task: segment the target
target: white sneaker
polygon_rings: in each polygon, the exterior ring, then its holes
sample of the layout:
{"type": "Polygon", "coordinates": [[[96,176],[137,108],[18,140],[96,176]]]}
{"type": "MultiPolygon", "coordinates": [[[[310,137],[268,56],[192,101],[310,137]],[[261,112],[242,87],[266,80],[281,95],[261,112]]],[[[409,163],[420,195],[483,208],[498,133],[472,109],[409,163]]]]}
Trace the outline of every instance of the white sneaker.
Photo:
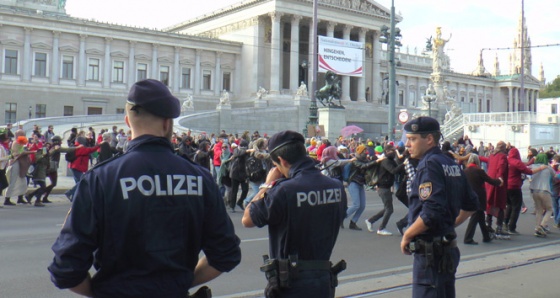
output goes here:
{"type": "Polygon", "coordinates": [[[374,230],[371,222],[369,222],[368,218],[367,220],[366,218],[365,223],[369,232],[374,232],[374,230]]]}
{"type": "Polygon", "coordinates": [[[383,230],[378,230],[377,233],[379,235],[385,236],[389,236],[393,235],[393,234],[385,229],[381,229],[383,230]]]}

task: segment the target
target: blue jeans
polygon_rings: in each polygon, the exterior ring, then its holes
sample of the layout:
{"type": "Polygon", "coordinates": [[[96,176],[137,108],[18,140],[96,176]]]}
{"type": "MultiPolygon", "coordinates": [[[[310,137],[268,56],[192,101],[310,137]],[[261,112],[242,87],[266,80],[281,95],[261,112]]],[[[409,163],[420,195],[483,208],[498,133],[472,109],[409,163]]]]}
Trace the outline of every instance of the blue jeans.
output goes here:
{"type": "Polygon", "coordinates": [[[554,222],[556,225],[560,224],[560,217],[559,210],[560,212],[559,203],[560,197],[556,195],[553,195],[552,197],[552,201],[554,218],[554,222]]]}
{"type": "Polygon", "coordinates": [[[83,173],[75,169],[71,169],[73,176],[74,180],[76,184],[70,189],[65,193],[66,196],[73,199],[73,198],[77,184],[80,180],[83,174],[83,173]]]}
{"type": "Polygon", "coordinates": [[[354,182],[350,182],[348,186],[348,190],[351,198],[352,204],[347,210],[347,218],[354,214],[351,220],[355,223],[357,223],[360,217],[365,209],[365,202],[366,198],[364,186],[354,182]]]}
{"type": "Polygon", "coordinates": [[[249,186],[251,190],[247,196],[248,197],[244,199],[244,203],[247,204],[252,200],[254,196],[258,193],[260,184],[263,184],[260,182],[253,182],[249,181],[249,186]]]}

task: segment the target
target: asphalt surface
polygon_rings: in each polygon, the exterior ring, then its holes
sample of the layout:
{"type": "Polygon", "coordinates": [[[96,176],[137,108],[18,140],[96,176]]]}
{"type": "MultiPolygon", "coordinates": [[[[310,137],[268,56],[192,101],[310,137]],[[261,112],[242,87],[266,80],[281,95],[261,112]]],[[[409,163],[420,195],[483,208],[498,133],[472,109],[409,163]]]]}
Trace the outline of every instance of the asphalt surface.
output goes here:
{"type": "MultiPolygon", "coordinates": [[[[521,234],[508,241],[504,240],[474,246],[459,244],[462,256],[457,276],[457,297],[558,297],[554,281],[559,262],[560,230],[554,228],[546,239],[537,238],[532,235],[534,216],[529,212],[520,216],[519,227],[521,234]]],[[[50,247],[56,238],[71,204],[64,195],[51,195],[53,203],[43,208],[22,205],[0,208],[0,297],[76,297],[67,291],[61,291],[52,286],[46,269],[53,257],[50,247]]],[[[411,279],[412,258],[401,254],[399,248],[400,236],[379,236],[366,231],[363,220],[383,206],[376,192],[367,192],[367,206],[361,221],[363,231],[341,230],[333,255],[332,260],[346,259],[349,268],[339,275],[340,285],[337,289],[337,297],[406,297],[411,295],[410,283],[411,279]]],[[[230,273],[226,273],[209,283],[216,297],[261,297],[265,279],[259,270],[262,260],[261,256],[268,251],[267,229],[245,229],[240,224],[242,213],[239,211],[230,215],[240,239],[243,256],[242,263],[230,273]]],[[[406,213],[406,209],[395,199],[395,211],[387,228],[398,235],[394,223],[406,213]]],[[[74,184],[72,178],[61,175],[57,192],[61,193],[74,184]]],[[[532,211],[532,201],[526,189],[524,193],[525,202],[532,211]]],[[[459,238],[464,235],[465,224],[458,229],[459,238]]],[[[475,240],[481,242],[480,230],[476,232],[475,240]]]]}

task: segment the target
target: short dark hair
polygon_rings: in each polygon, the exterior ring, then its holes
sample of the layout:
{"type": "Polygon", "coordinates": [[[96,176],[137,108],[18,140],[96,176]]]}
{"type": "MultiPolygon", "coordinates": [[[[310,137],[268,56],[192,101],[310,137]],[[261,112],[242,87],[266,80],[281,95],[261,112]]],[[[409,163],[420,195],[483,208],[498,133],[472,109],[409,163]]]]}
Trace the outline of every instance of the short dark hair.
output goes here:
{"type": "Polygon", "coordinates": [[[435,132],[433,132],[421,134],[422,139],[423,138],[425,138],[429,135],[432,135],[434,140],[435,145],[436,144],[439,144],[440,140],[442,136],[441,132],[437,131],[435,132]]]}
{"type": "Polygon", "coordinates": [[[285,160],[290,164],[292,164],[299,160],[303,158],[307,155],[306,149],[304,144],[300,142],[293,142],[282,146],[270,153],[270,157],[274,162],[279,163],[278,157],[283,157],[281,158],[285,160]]]}

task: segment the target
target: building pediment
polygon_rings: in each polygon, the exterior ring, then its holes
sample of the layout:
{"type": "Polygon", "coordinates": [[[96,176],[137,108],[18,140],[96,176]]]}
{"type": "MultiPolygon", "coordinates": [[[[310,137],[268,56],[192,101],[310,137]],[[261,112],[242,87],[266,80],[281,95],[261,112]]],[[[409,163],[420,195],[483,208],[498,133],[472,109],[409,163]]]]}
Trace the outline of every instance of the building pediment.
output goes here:
{"type": "Polygon", "coordinates": [[[91,55],[103,55],[104,53],[104,52],[98,49],[87,49],[86,52],[86,54],[91,55]]]}
{"type": "Polygon", "coordinates": [[[203,62],[202,61],[201,66],[207,68],[211,68],[215,66],[215,64],[210,62],[203,62]]]}
{"type": "Polygon", "coordinates": [[[180,59],[180,64],[187,65],[193,65],[195,64],[193,60],[189,59],[182,59],[181,61],[180,59]]]}
{"type": "Polygon", "coordinates": [[[111,53],[111,57],[126,58],[128,58],[128,54],[124,52],[120,51],[116,51],[111,53]]]}
{"type": "Polygon", "coordinates": [[[221,68],[225,70],[231,70],[235,68],[231,65],[233,64],[227,63],[223,64],[221,64],[221,68]]]}
{"type": "Polygon", "coordinates": [[[173,63],[173,59],[169,57],[160,57],[156,60],[158,60],[158,62],[169,63],[173,63]]]}
{"type": "Polygon", "coordinates": [[[79,49],[73,46],[67,45],[59,47],[59,50],[62,52],[71,52],[75,53],[79,52],[79,49]]]}
{"type": "MultiPolygon", "coordinates": [[[[368,14],[389,18],[390,16],[390,10],[384,7],[378,3],[374,1],[362,0],[317,0],[321,4],[342,8],[368,14]]],[[[307,0],[307,2],[313,2],[313,0],[307,0]]],[[[400,21],[400,16],[396,18],[400,21]]]]}
{"type": "Polygon", "coordinates": [[[140,60],[151,60],[151,57],[143,54],[137,54],[139,55],[135,55],[135,59],[140,60]]]}
{"type": "Polygon", "coordinates": [[[31,44],[31,47],[37,49],[51,50],[52,48],[52,46],[48,44],[42,42],[39,42],[31,44]]]}
{"type": "Polygon", "coordinates": [[[7,46],[23,46],[23,42],[20,41],[15,39],[5,39],[1,41],[1,44],[7,46]]]}

